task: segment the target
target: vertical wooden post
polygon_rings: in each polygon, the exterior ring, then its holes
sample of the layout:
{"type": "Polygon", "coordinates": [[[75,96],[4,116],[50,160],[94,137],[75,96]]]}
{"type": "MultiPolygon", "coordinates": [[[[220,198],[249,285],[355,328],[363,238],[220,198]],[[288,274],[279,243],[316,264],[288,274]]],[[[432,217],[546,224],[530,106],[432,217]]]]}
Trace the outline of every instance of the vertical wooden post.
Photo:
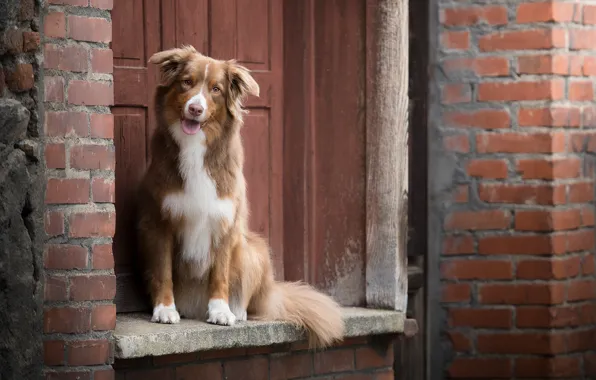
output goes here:
{"type": "Polygon", "coordinates": [[[374,22],[369,23],[369,31],[374,31],[374,38],[369,38],[369,55],[372,51],[374,61],[368,66],[371,71],[369,78],[367,117],[367,248],[366,289],[367,306],[391,309],[405,312],[407,305],[407,244],[408,216],[408,75],[408,0],[370,0],[368,10],[374,12],[374,22]]]}

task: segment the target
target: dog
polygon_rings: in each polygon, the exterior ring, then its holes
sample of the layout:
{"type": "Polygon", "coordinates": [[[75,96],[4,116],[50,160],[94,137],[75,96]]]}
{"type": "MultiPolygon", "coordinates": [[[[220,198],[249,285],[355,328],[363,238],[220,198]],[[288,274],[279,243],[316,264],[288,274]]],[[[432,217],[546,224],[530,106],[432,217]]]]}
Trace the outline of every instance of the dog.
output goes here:
{"type": "Polygon", "coordinates": [[[151,141],[151,161],[141,181],[139,190],[138,241],[148,292],[153,304],[152,322],[177,324],[181,318],[204,319],[209,323],[229,326],[246,319],[287,321],[307,331],[310,348],[324,348],[341,341],[345,329],[339,305],[330,297],[301,282],[276,282],[274,278],[268,243],[261,237],[248,229],[248,210],[245,178],[243,174],[244,154],[240,133],[243,123],[242,103],[248,95],[259,96],[259,87],[248,69],[233,60],[217,60],[200,53],[192,46],[186,45],[152,54],[148,62],[159,67],[160,81],[155,92],[155,114],[157,126],[151,141]]]}

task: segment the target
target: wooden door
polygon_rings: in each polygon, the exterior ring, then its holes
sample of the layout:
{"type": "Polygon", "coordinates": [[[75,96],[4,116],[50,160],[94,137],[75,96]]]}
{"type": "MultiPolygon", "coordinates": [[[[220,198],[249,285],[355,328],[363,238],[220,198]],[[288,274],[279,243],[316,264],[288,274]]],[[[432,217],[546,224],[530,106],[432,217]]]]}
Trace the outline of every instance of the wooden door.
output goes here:
{"type": "Polygon", "coordinates": [[[136,273],[134,231],[134,189],[145,169],[150,156],[149,143],[155,124],[153,113],[153,96],[158,77],[157,67],[147,66],[147,62],[152,53],[190,43],[200,52],[221,59],[235,59],[253,71],[261,90],[260,98],[251,97],[245,105],[249,110],[242,133],[245,143],[246,158],[245,175],[247,177],[251,227],[269,239],[272,249],[277,278],[283,278],[282,141],[282,108],[283,102],[282,81],[282,2],[278,0],[127,0],[114,2],[112,15],[113,25],[114,79],[115,105],[112,110],[115,116],[116,174],[116,199],[117,227],[114,246],[118,284],[116,303],[119,312],[145,310],[149,307],[136,273]]]}

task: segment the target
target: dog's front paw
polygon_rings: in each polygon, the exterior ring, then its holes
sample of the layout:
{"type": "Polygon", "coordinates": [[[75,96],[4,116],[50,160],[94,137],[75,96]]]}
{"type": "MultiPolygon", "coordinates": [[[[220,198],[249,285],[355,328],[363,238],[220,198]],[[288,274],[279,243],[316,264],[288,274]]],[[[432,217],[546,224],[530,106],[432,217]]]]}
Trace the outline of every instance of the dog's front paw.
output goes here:
{"type": "Polygon", "coordinates": [[[234,315],[236,316],[237,321],[247,321],[247,310],[243,309],[241,310],[234,311],[234,315]]]}
{"type": "Polygon", "coordinates": [[[207,318],[207,322],[214,324],[231,326],[235,324],[236,318],[234,314],[231,311],[228,304],[222,299],[214,299],[209,301],[208,307],[207,318]]]}
{"type": "Polygon", "coordinates": [[[176,309],[174,304],[167,306],[162,305],[164,304],[160,304],[154,308],[153,313],[151,320],[153,322],[171,324],[180,323],[180,316],[176,309]]]}

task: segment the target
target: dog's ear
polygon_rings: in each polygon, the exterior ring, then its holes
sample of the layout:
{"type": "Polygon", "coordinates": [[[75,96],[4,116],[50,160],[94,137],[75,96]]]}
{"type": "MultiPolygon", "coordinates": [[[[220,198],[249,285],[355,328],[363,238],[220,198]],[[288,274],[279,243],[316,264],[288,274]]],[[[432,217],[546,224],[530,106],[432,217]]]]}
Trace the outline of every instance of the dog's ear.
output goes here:
{"type": "Polygon", "coordinates": [[[234,103],[240,103],[249,95],[259,96],[260,89],[259,86],[250,73],[250,71],[245,67],[237,64],[235,60],[227,61],[227,71],[229,86],[229,98],[234,103]]]}
{"type": "Polygon", "coordinates": [[[150,57],[149,62],[160,66],[160,84],[163,86],[168,86],[172,84],[178,76],[184,67],[185,64],[193,54],[198,54],[194,47],[190,46],[183,46],[180,48],[176,48],[163,51],[156,53],[150,57]]]}

